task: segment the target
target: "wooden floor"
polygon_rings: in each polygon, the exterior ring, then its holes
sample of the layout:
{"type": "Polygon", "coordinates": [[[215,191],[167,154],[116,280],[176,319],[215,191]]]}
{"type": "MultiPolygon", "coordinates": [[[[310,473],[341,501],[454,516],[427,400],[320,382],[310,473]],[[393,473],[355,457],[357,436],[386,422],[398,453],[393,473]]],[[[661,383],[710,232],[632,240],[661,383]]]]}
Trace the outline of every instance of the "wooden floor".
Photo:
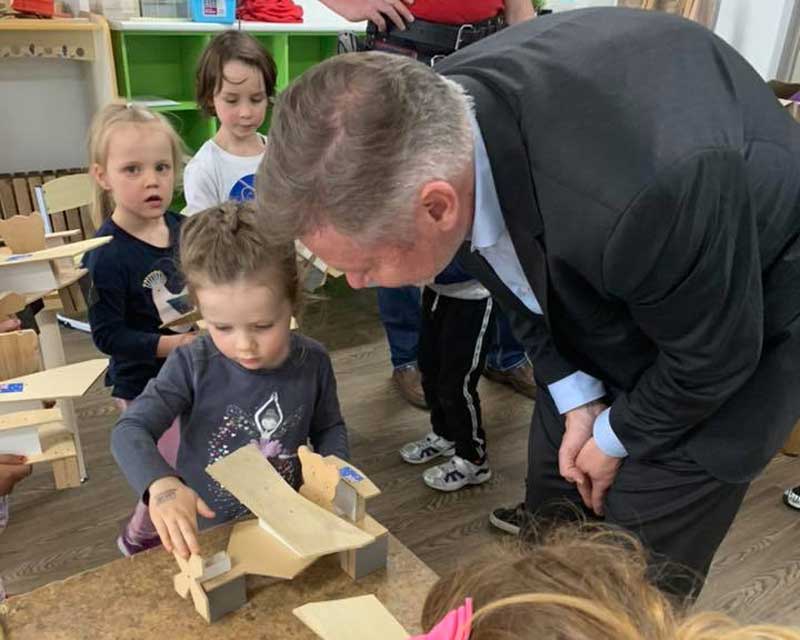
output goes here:
{"type": "MultiPolygon", "coordinates": [[[[403,464],[396,452],[401,445],[427,432],[427,414],[404,404],[390,385],[388,352],[375,309],[374,292],[350,292],[338,285],[335,300],[313,303],[303,321],[305,332],[324,342],[332,352],[343,412],[349,427],[353,459],[384,491],[372,506],[372,513],[440,575],[456,564],[490,559],[508,539],[489,530],[487,516],[492,508],[521,500],[526,464],[527,430],[532,403],[494,383],[482,381],[481,391],[493,473],[493,479],[480,487],[448,495],[427,489],[420,478],[421,468],[403,464]]],[[[47,469],[39,469],[13,493],[10,525],[0,538],[0,572],[10,593],[20,593],[119,557],[113,541],[136,500],[109,454],[109,434],[117,415],[106,391],[98,384],[77,407],[90,478],[81,488],[57,492],[47,469]]],[[[800,624],[800,513],[790,511],[779,502],[783,487],[800,480],[800,461],[779,456],[753,485],[732,530],[719,552],[699,605],[729,611],[741,619],[800,624]]],[[[88,336],[64,329],[64,335],[69,361],[86,359],[95,353],[88,336]]]]}

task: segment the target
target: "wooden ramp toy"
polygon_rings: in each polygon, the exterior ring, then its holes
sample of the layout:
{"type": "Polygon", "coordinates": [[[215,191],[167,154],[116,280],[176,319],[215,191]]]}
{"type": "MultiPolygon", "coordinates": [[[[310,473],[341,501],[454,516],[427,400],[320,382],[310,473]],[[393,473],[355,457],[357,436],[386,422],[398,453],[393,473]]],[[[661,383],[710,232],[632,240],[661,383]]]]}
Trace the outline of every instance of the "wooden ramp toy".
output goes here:
{"type": "Polygon", "coordinates": [[[254,444],[243,447],[211,465],[205,470],[254,514],[258,517],[261,528],[293,552],[303,558],[314,558],[351,548],[364,546],[374,541],[372,537],[346,521],[307,499],[292,489],[254,444]]]}
{"type": "Polygon", "coordinates": [[[395,640],[407,640],[409,634],[379,600],[373,594],[357,597],[331,601],[310,603],[294,609],[293,614],[298,618],[318,636],[324,640],[395,640]]]}
{"type": "Polygon", "coordinates": [[[343,570],[355,579],[386,566],[388,555],[388,531],[366,513],[366,500],[380,493],[364,474],[347,463],[332,456],[324,458],[301,446],[298,452],[304,483],[299,493],[294,491],[255,445],[250,444],[208,466],[205,471],[254,513],[256,518],[235,523],[226,548],[227,571],[210,573],[206,569],[210,564],[219,567],[221,560],[210,562],[193,555],[188,562],[176,556],[181,572],[173,578],[176,590],[184,599],[191,594],[197,611],[209,622],[243,604],[239,583],[239,576],[251,574],[291,580],[322,556],[338,553],[343,570]]]}

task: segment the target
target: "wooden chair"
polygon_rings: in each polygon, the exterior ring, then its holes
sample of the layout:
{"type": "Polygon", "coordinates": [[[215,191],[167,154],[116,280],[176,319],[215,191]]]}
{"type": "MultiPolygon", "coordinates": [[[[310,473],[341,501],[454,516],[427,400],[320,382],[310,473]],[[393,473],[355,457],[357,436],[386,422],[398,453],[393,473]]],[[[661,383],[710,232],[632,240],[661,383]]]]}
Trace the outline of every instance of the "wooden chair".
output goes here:
{"type": "MultiPolygon", "coordinates": [[[[21,411],[13,411],[4,415],[0,405],[0,451],[10,453],[26,452],[31,463],[52,462],[56,488],[66,488],[80,486],[80,476],[75,439],[72,433],[63,422],[61,411],[57,408],[44,409],[40,402],[37,408],[21,411]],[[26,450],[38,440],[41,453],[27,454],[26,450]]],[[[38,337],[32,329],[16,332],[0,334],[0,380],[12,380],[41,371],[42,365],[38,337]]],[[[0,383],[0,388],[4,389],[4,395],[10,396],[14,394],[13,385],[0,383]]]]}
{"type": "MultiPolygon", "coordinates": [[[[91,216],[91,206],[93,199],[93,187],[88,173],[66,175],[34,188],[37,208],[46,226],[45,230],[50,238],[61,238],[61,242],[70,239],[92,238],[99,224],[91,216]]],[[[88,310],[81,284],[77,283],[67,289],[66,295],[61,294],[64,307],[64,315],[72,317],[79,316],[88,310]]],[[[81,255],[75,261],[80,262],[81,255]]]]}

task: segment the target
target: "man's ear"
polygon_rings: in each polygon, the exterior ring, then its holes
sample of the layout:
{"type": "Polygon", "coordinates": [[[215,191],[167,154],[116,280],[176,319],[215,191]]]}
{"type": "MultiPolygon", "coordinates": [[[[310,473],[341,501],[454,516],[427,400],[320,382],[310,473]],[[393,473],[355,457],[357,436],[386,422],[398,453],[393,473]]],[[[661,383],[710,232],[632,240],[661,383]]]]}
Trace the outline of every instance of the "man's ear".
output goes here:
{"type": "Polygon", "coordinates": [[[103,189],[107,191],[111,189],[107,179],[107,174],[105,170],[101,165],[97,163],[93,163],[90,168],[89,171],[90,174],[94,179],[101,187],[103,189]]]}
{"type": "Polygon", "coordinates": [[[441,231],[449,231],[458,226],[459,219],[460,199],[459,194],[454,185],[447,181],[437,180],[426,183],[422,188],[420,196],[424,221],[436,227],[441,231]]]}

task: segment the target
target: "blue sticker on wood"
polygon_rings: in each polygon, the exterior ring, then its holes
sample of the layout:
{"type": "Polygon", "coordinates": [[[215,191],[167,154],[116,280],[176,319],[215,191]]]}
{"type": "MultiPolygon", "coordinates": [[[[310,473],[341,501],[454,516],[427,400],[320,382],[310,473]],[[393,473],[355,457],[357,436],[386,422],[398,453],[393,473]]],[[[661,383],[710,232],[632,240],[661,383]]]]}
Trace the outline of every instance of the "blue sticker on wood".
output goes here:
{"type": "Polygon", "coordinates": [[[354,470],[349,467],[344,467],[340,469],[340,476],[344,479],[349,479],[355,482],[361,482],[364,478],[354,470]]]}
{"type": "Polygon", "coordinates": [[[17,393],[22,392],[24,387],[24,383],[0,383],[0,393],[17,393]]]}
{"type": "Polygon", "coordinates": [[[21,260],[33,256],[31,255],[33,254],[30,253],[26,254],[16,254],[9,256],[6,258],[6,262],[12,262],[21,260]]]}

